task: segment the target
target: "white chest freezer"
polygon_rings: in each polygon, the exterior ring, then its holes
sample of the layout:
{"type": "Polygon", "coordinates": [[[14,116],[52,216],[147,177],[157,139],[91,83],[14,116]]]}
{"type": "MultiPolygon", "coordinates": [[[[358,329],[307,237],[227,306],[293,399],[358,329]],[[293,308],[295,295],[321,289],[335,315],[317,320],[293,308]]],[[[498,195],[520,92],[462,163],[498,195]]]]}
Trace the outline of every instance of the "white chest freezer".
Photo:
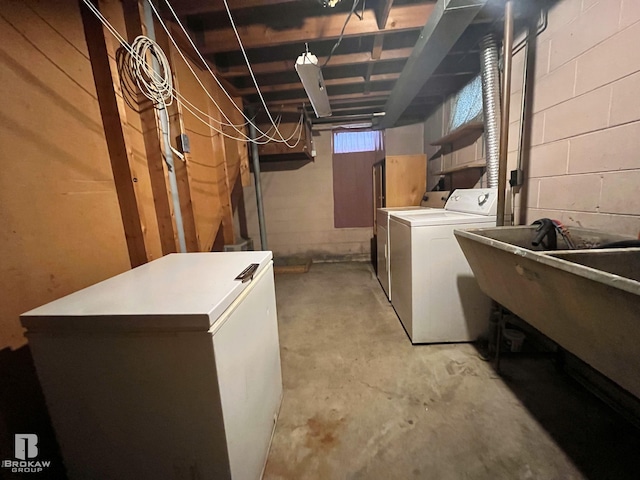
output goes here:
{"type": "Polygon", "coordinates": [[[27,332],[38,374],[70,479],[226,479],[259,479],[263,471],[282,396],[282,384],[274,284],[271,252],[172,254],[23,314],[21,318],[27,332]],[[252,264],[255,272],[243,282],[234,278],[252,264]]]}

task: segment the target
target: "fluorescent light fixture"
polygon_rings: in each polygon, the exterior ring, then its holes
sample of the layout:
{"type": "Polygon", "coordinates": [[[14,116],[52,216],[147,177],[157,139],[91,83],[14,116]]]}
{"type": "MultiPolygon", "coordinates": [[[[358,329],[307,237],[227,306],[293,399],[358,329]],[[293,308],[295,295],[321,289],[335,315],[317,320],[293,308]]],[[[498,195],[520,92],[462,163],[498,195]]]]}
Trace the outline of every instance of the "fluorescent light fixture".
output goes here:
{"type": "Polygon", "coordinates": [[[318,118],[331,116],[332,114],[321,69],[318,65],[318,60],[316,56],[308,52],[306,52],[299,56],[296,62],[295,67],[315,113],[318,118]]]}

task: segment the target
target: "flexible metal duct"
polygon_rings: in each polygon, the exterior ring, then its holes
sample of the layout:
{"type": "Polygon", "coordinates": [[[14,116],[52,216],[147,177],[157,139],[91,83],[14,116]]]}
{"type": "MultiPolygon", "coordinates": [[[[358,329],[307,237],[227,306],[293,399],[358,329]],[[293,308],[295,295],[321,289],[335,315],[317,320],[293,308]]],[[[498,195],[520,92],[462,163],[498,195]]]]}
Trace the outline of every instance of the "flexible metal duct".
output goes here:
{"type": "Polygon", "coordinates": [[[481,42],[481,70],[484,120],[485,128],[485,143],[487,170],[488,188],[498,188],[499,168],[500,134],[501,113],[500,106],[500,86],[498,62],[499,54],[496,40],[493,34],[484,36],[481,42]]]}

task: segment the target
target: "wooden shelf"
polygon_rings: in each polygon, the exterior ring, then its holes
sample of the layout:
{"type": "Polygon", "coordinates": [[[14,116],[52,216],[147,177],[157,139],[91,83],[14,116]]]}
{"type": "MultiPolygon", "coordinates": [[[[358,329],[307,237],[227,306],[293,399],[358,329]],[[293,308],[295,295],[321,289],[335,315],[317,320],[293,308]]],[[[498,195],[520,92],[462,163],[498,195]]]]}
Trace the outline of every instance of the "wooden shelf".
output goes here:
{"type": "Polygon", "coordinates": [[[461,165],[449,168],[435,173],[437,175],[442,175],[449,174],[465,170],[477,168],[486,168],[486,161],[482,160],[477,162],[461,165]]]}
{"type": "Polygon", "coordinates": [[[453,143],[468,137],[470,137],[474,134],[479,134],[484,130],[484,126],[483,122],[472,122],[466,124],[451,132],[447,135],[431,143],[431,145],[436,146],[440,146],[453,143]]]}

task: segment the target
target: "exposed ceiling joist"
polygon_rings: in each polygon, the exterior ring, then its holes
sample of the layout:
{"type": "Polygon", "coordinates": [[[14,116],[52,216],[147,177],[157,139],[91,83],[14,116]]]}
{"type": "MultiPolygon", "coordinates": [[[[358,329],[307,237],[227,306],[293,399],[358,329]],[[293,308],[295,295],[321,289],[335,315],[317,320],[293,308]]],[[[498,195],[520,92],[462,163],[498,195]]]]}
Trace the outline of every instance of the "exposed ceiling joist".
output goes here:
{"type": "MultiPolygon", "coordinates": [[[[361,99],[365,102],[369,100],[369,95],[362,93],[346,93],[348,94],[329,95],[330,101],[333,102],[337,100],[347,100],[352,101],[357,99],[361,99]]],[[[280,100],[274,100],[269,103],[276,105],[288,105],[295,104],[308,103],[308,99],[305,94],[303,89],[300,95],[295,98],[286,99],[280,100]]],[[[386,96],[391,92],[390,88],[389,90],[380,91],[376,91],[375,94],[380,95],[384,95],[386,99],[386,96]]]]}
{"type": "Polygon", "coordinates": [[[379,0],[375,9],[378,26],[380,30],[385,29],[393,2],[393,0],[379,0]]]}
{"type": "MultiPolygon", "coordinates": [[[[349,19],[344,38],[322,71],[334,116],[313,122],[341,122],[356,115],[366,117],[386,110],[386,118],[373,117],[378,126],[396,126],[423,120],[446,98],[453,94],[479,72],[479,41],[489,31],[499,29],[505,0],[367,0],[359,0],[356,13],[364,12],[364,21],[354,15],[349,19]],[[469,17],[465,28],[457,21],[444,28],[442,22],[449,21],[459,14],[469,17]],[[437,8],[441,9],[438,23],[432,19],[437,8]]],[[[269,108],[289,116],[293,122],[304,104],[304,111],[312,112],[308,99],[294,68],[295,59],[305,50],[305,42],[323,65],[334,46],[354,1],[344,0],[334,8],[324,8],[319,0],[227,0],[257,80],[269,108]]],[[[171,0],[207,60],[216,65],[215,73],[249,104],[258,106],[260,101],[226,13],[223,0],[171,0]]],[[[540,13],[526,13],[535,20],[540,13]]]]}
{"type": "Polygon", "coordinates": [[[370,93],[371,85],[372,74],[374,66],[374,63],[370,63],[368,66],[367,71],[365,77],[365,85],[364,90],[366,94],[370,93]]]}
{"type": "Polygon", "coordinates": [[[374,36],[373,49],[372,47],[371,58],[373,60],[379,60],[381,56],[383,49],[384,36],[382,34],[378,34],[374,36]]]}
{"type": "MultiPolygon", "coordinates": [[[[181,0],[175,9],[179,15],[195,15],[204,13],[219,12],[225,12],[225,8],[223,0],[181,0]]],[[[274,6],[289,3],[297,2],[300,0],[228,0],[229,7],[233,10],[265,6],[274,6]]]]}
{"type": "MultiPolygon", "coordinates": [[[[290,72],[294,70],[294,65],[295,59],[290,60],[259,63],[252,63],[252,69],[255,74],[265,74],[283,72],[290,72]]],[[[329,67],[365,63],[373,60],[371,52],[360,52],[362,53],[344,54],[343,55],[337,54],[332,56],[329,67]]],[[[413,49],[411,48],[399,48],[401,49],[382,50],[380,53],[379,61],[394,60],[408,58],[413,49]]],[[[249,75],[246,65],[238,65],[225,68],[219,68],[219,74],[224,77],[232,77],[245,76],[249,75]]],[[[326,57],[319,57],[319,63],[322,64],[326,59],[326,57]]]]}
{"type": "Polygon", "coordinates": [[[397,122],[427,81],[437,68],[488,0],[438,0],[432,14],[424,28],[416,45],[390,95],[385,108],[386,115],[377,123],[377,128],[390,128],[397,122]]]}
{"type": "MultiPolygon", "coordinates": [[[[284,83],[259,87],[262,93],[281,92],[281,91],[294,90],[302,88],[300,81],[293,83],[284,83]]],[[[325,79],[325,84],[327,87],[334,86],[340,86],[356,84],[362,85],[363,81],[363,77],[341,77],[343,78],[329,79],[325,79]]],[[[399,73],[395,74],[381,74],[371,76],[370,81],[394,81],[398,79],[400,75],[399,73]]],[[[248,87],[250,88],[239,89],[238,92],[241,95],[247,95],[256,93],[255,87],[248,87]]]]}
{"type": "MultiPolygon", "coordinates": [[[[324,40],[338,38],[345,22],[347,14],[343,13],[339,13],[318,17],[309,17],[302,19],[301,24],[293,28],[278,30],[267,25],[256,23],[238,27],[239,34],[245,48],[249,49],[259,47],[280,45],[299,42],[302,44],[320,39],[324,40]]],[[[422,28],[429,18],[434,7],[432,3],[393,7],[385,31],[398,31],[422,28]]],[[[238,44],[233,28],[223,29],[207,30],[203,31],[203,53],[208,54],[238,50],[238,44]]],[[[369,10],[365,10],[362,20],[354,19],[349,22],[345,30],[344,37],[359,36],[379,32],[374,14],[369,10]]]]}

